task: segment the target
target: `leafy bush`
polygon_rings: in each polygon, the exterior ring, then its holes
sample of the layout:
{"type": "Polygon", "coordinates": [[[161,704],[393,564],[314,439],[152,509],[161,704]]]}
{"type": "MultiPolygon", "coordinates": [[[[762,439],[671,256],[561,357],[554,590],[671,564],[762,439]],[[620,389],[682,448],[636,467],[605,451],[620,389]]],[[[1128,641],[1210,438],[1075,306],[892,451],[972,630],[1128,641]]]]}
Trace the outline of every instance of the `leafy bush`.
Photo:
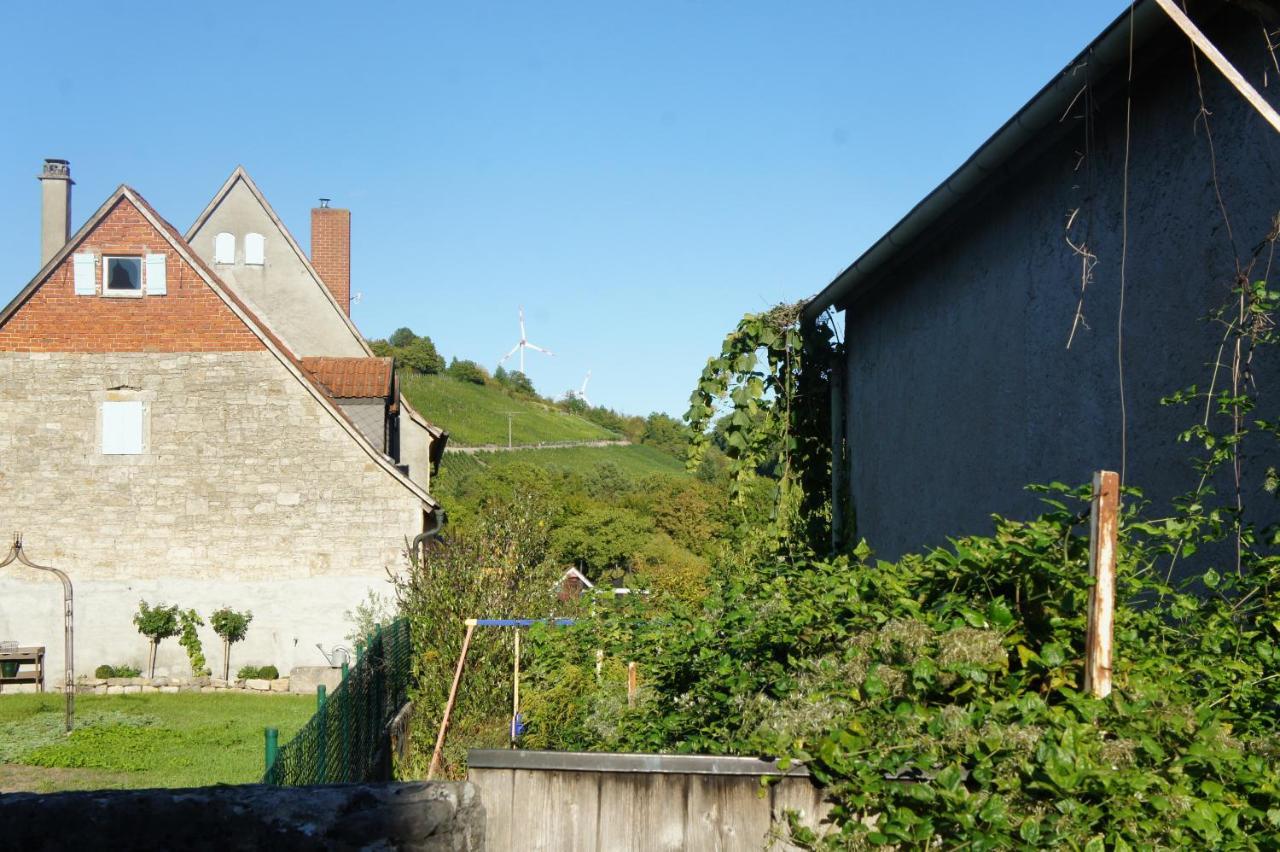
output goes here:
{"type": "Polygon", "coordinates": [[[223,640],[224,662],[222,673],[222,678],[227,680],[229,673],[229,658],[231,645],[244,639],[253,616],[251,611],[238,612],[227,607],[223,607],[210,614],[210,624],[216,634],[223,640]]]}
{"type": "Polygon", "coordinates": [[[139,601],[139,611],[133,616],[133,621],[139,632],[150,640],[147,671],[150,678],[155,676],[155,662],[159,643],[164,639],[178,635],[180,631],[178,612],[180,608],[176,605],[165,607],[162,603],[152,607],[145,601],[139,601]]]}
{"type": "Polygon", "coordinates": [[[347,610],[344,617],[354,626],[345,638],[353,646],[366,642],[379,626],[388,625],[396,616],[395,603],[394,599],[380,594],[371,589],[367,592],[365,600],[357,604],[354,610],[347,610]]]}
{"type": "Polygon", "coordinates": [[[232,643],[242,641],[245,637],[253,616],[251,611],[239,612],[223,606],[210,615],[210,625],[217,635],[221,637],[225,642],[232,643]]]}
{"type": "MultiPolygon", "coordinates": [[[[1085,603],[1088,593],[1087,490],[1054,489],[1047,514],[1029,523],[997,519],[994,534],[957,539],[948,547],[875,564],[867,552],[831,559],[764,555],[744,570],[725,573],[705,603],[655,612],[651,601],[619,601],[567,630],[532,629],[527,685],[529,737],[548,748],[767,754],[803,759],[837,805],[831,816],[841,836],[823,841],[835,849],[850,844],[995,848],[1018,846],[1089,848],[1188,847],[1274,848],[1280,825],[1280,750],[1273,735],[1280,715],[1280,603],[1274,591],[1280,568],[1275,554],[1249,554],[1242,574],[1205,573],[1210,595],[1200,599],[1164,581],[1171,557],[1204,534],[1181,520],[1146,523],[1130,508],[1122,522],[1112,696],[1100,701],[1081,692],[1085,603]],[[609,677],[584,677],[599,647],[610,661],[641,660],[641,696],[634,710],[626,707],[609,677]]],[[[801,829],[796,839],[817,843],[801,829]]]]}
{"type": "Polygon", "coordinates": [[[411,329],[403,327],[394,331],[387,340],[378,340],[370,341],[370,347],[375,354],[382,357],[394,357],[398,365],[423,374],[439,374],[445,369],[445,362],[429,337],[416,335],[411,329]]]}
{"type": "Polygon", "coordinates": [[[268,665],[259,667],[253,666],[245,666],[240,668],[237,673],[237,678],[242,680],[253,679],[257,679],[274,680],[280,677],[278,670],[274,665],[268,665]]]}
{"type": "Polygon", "coordinates": [[[447,369],[447,374],[456,379],[479,385],[485,385],[489,379],[489,374],[485,369],[474,361],[454,358],[447,369]]]}
{"type": "Polygon", "coordinates": [[[181,636],[179,643],[187,652],[193,675],[198,677],[209,674],[197,628],[204,625],[204,621],[193,608],[179,612],[179,618],[181,625],[181,636]]]}
{"type": "Polygon", "coordinates": [[[503,366],[498,366],[493,373],[493,381],[517,396],[537,397],[537,393],[532,382],[526,374],[518,370],[507,371],[503,366]]]}
{"type": "MultiPolygon", "coordinates": [[[[409,572],[397,578],[396,591],[401,613],[409,619],[414,651],[414,689],[412,694],[419,730],[435,730],[445,703],[462,641],[465,618],[547,617],[558,603],[552,591],[559,571],[549,559],[544,509],[540,498],[517,491],[505,499],[495,497],[482,506],[466,527],[447,529],[447,534],[430,546],[423,559],[413,558],[409,572]]],[[[447,776],[460,777],[465,771],[466,747],[502,747],[508,742],[512,656],[512,632],[499,628],[481,628],[475,632],[468,656],[465,686],[459,692],[443,760],[447,776]]],[[[433,743],[423,736],[412,741],[416,750],[410,759],[409,774],[425,774],[433,743]]]]}
{"type": "Polygon", "coordinates": [[[105,664],[98,666],[95,670],[95,678],[101,679],[118,678],[131,678],[141,676],[141,670],[128,665],[114,666],[105,664]]]}

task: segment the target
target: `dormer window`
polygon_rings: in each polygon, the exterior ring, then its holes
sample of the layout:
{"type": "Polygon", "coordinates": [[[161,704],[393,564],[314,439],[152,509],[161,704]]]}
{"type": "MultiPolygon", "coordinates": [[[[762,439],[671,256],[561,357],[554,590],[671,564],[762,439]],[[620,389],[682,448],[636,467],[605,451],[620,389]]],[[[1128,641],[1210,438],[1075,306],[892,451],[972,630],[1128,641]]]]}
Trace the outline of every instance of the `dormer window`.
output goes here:
{"type": "Polygon", "coordinates": [[[248,265],[265,265],[265,240],[262,234],[255,233],[247,233],[244,242],[245,263],[248,265]]]}
{"type": "Polygon", "coordinates": [[[214,241],[214,262],[217,264],[233,264],[235,259],[235,238],[233,234],[225,232],[221,232],[216,235],[214,241]]]}
{"type": "Polygon", "coordinates": [[[103,282],[102,291],[105,296],[142,296],[142,258],[125,256],[104,256],[103,261],[103,282]]]}

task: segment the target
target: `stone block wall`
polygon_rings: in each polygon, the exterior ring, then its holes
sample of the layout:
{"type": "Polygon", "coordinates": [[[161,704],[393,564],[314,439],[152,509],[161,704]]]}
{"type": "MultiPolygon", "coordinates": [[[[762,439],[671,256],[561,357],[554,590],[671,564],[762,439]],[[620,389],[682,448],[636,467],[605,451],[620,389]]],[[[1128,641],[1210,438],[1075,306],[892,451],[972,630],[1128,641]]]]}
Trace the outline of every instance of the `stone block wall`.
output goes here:
{"type": "MultiPolygon", "coordinates": [[[[282,670],[323,661],[314,645],[341,645],[352,627],[344,616],[372,589],[388,593],[387,574],[403,569],[405,540],[422,530],[422,503],[379,466],[269,351],[225,353],[0,353],[0,530],[22,530],[29,557],[67,571],[75,584],[77,656],[81,672],[103,664],[141,663],[147,646],[130,621],[140,599],[177,603],[206,615],[223,605],[255,613],[246,641],[232,647],[232,666],[273,664],[282,670]],[[142,455],[104,456],[99,451],[97,401],[104,390],[126,388],[145,400],[148,440],[142,455]]],[[[0,638],[47,646],[48,683],[62,680],[61,593],[57,583],[43,573],[12,566],[0,574],[0,638]]],[[[183,650],[171,639],[161,644],[158,674],[189,672],[183,650]]],[[[211,667],[221,664],[221,643],[208,627],[201,633],[211,667]]]]}

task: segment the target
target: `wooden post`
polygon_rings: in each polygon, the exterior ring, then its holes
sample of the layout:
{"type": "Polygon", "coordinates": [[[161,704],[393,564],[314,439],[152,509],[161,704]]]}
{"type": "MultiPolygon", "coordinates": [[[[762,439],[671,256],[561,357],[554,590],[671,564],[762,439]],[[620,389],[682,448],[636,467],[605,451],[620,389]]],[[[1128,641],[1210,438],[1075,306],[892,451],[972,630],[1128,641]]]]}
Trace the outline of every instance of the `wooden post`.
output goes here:
{"type": "Polygon", "coordinates": [[[474,630],[476,626],[476,619],[466,619],[466,632],[438,734],[428,772],[427,780],[431,780],[438,770],[442,755],[442,750],[450,717],[474,630]]]}
{"type": "Polygon", "coordinates": [[[627,668],[627,686],[628,706],[634,708],[638,689],[637,664],[634,662],[629,662],[627,668]]]}
{"type": "Polygon", "coordinates": [[[1104,698],[1111,693],[1112,655],[1116,577],[1119,496],[1119,476],[1113,471],[1099,471],[1094,474],[1091,513],[1089,570],[1094,583],[1089,592],[1084,688],[1095,697],[1104,698]]]}

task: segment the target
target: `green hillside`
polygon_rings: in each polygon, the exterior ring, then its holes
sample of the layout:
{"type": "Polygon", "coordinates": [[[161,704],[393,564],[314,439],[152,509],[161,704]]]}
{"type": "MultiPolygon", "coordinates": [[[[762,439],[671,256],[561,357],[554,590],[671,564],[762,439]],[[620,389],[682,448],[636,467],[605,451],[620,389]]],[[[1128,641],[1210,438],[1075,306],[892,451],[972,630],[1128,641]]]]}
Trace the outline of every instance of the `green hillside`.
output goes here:
{"type": "Polygon", "coordinates": [[[511,422],[512,439],[516,445],[529,445],[544,442],[611,440],[620,436],[579,416],[562,411],[543,402],[508,395],[501,388],[462,381],[443,375],[422,375],[405,371],[401,376],[401,389],[411,405],[425,417],[450,432],[450,443],[456,446],[506,445],[508,438],[508,412],[514,412],[511,422]]]}
{"type": "Polygon", "coordinates": [[[637,479],[654,473],[684,474],[685,468],[681,461],[650,446],[642,445],[624,446],[555,448],[537,450],[467,453],[446,451],[439,472],[432,482],[433,491],[444,498],[455,494],[459,485],[468,478],[486,471],[517,463],[531,463],[549,469],[557,469],[579,474],[587,474],[606,463],[614,465],[625,475],[637,479]]]}

